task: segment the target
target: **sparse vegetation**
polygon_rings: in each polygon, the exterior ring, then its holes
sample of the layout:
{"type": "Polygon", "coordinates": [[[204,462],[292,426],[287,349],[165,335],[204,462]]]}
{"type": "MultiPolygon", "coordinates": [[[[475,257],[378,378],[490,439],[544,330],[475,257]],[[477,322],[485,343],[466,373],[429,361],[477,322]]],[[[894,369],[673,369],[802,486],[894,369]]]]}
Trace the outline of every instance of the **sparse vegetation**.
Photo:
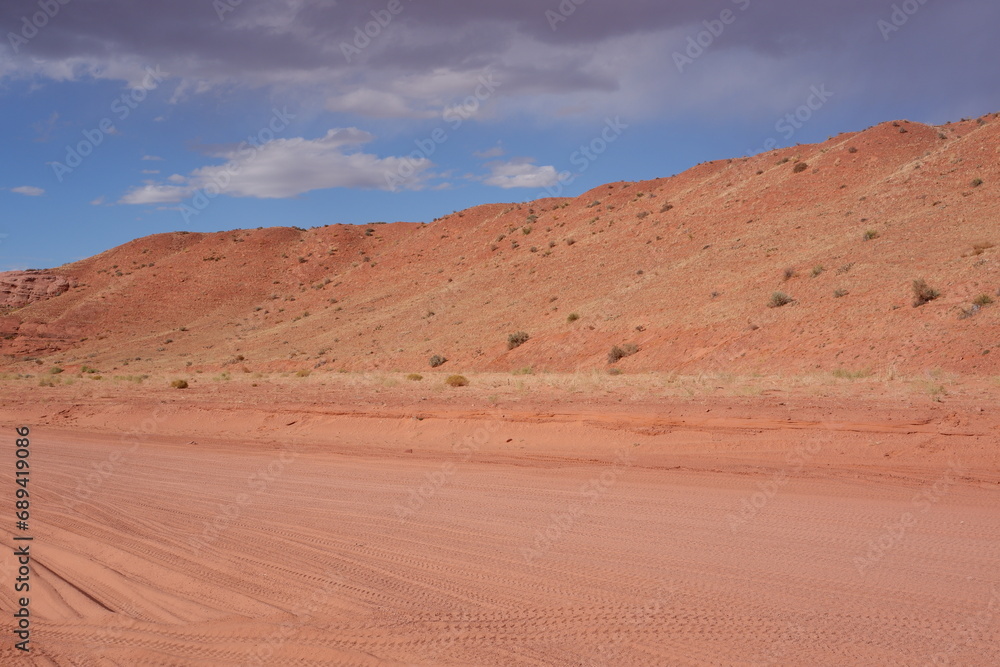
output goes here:
{"type": "Polygon", "coordinates": [[[869,369],[865,369],[854,371],[842,368],[838,368],[833,371],[833,376],[842,379],[849,379],[853,380],[867,377],[871,375],[871,371],[869,369]]]}
{"type": "Polygon", "coordinates": [[[579,314],[574,312],[575,313],[570,313],[567,317],[567,322],[571,323],[576,321],[580,319],[580,315],[579,314]]]}
{"type": "Polygon", "coordinates": [[[445,381],[446,384],[453,387],[460,387],[467,386],[469,383],[468,379],[461,375],[450,375],[445,381]]]}
{"type": "Polygon", "coordinates": [[[978,296],[974,299],[973,304],[980,307],[984,307],[993,304],[994,300],[989,294],[983,293],[978,296]]]}
{"type": "Polygon", "coordinates": [[[797,275],[796,270],[792,267],[784,268],[783,274],[783,278],[786,282],[797,275]]]}
{"type": "Polygon", "coordinates": [[[784,293],[779,291],[773,293],[769,302],[768,306],[772,308],[778,308],[793,302],[795,299],[784,293]]]}
{"type": "Polygon", "coordinates": [[[914,295],[913,307],[918,307],[923,305],[940,297],[940,292],[930,287],[924,279],[917,279],[912,282],[912,288],[914,295]]]}
{"type": "Polygon", "coordinates": [[[424,377],[420,374],[416,373],[411,373],[406,376],[407,381],[421,381],[424,377]]]}
{"type": "Polygon", "coordinates": [[[873,229],[869,229],[864,232],[863,237],[863,241],[868,241],[873,240],[879,238],[880,235],[878,231],[873,229]]]}
{"type": "Polygon", "coordinates": [[[529,340],[530,336],[527,332],[519,331],[520,332],[513,333],[508,336],[507,345],[509,351],[522,345],[529,340]]]}
{"type": "Polygon", "coordinates": [[[577,242],[574,238],[570,237],[571,238],[567,238],[565,242],[569,246],[571,246],[577,242]]]}
{"type": "Polygon", "coordinates": [[[187,381],[183,379],[174,379],[170,384],[171,387],[177,389],[185,389],[189,387],[189,385],[187,381]]]}
{"type": "Polygon", "coordinates": [[[299,378],[308,377],[311,373],[311,371],[307,369],[302,369],[296,372],[296,377],[301,377],[299,378]]]}
{"type": "Polygon", "coordinates": [[[843,289],[836,289],[832,295],[836,298],[841,298],[848,295],[849,293],[847,290],[843,289]]]}
{"type": "Polygon", "coordinates": [[[50,368],[49,373],[52,375],[56,375],[61,373],[65,370],[62,368],[57,366],[50,368]]]}
{"type": "Polygon", "coordinates": [[[639,350],[639,347],[635,344],[631,343],[627,343],[621,346],[616,345],[612,347],[608,354],[608,363],[612,364],[616,363],[623,358],[636,354],[639,350]]]}
{"type": "Polygon", "coordinates": [[[970,182],[971,187],[977,187],[981,186],[984,182],[981,178],[975,178],[970,182]]]}
{"type": "Polygon", "coordinates": [[[808,164],[804,162],[798,162],[793,168],[793,173],[800,173],[808,169],[808,164]]]}
{"type": "Polygon", "coordinates": [[[448,361],[444,356],[440,355],[433,355],[429,360],[429,364],[432,368],[436,368],[442,365],[448,361]]]}
{"type": "Polygon", "coordinates": [[[660,209],[660,213],[665,213],[669,211],[674,208],[674,206],[668,202],[662,205],[660,209]]]}
{"type": "Polygon", "coordinates": [[[813,278],[817,277],[823,273],[825,269],[822,265],[818,265],[813,267],[811,274],[813,278]]]}

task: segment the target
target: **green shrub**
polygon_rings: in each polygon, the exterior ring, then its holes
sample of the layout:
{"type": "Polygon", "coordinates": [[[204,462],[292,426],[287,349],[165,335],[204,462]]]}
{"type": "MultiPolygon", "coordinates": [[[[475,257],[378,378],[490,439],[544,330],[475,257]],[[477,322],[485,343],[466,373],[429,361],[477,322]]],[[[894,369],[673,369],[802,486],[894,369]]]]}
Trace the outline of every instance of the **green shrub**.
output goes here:
{"type": "Polygon", "coordinates": [[[529,334],[523,331],[517,332],[509,335],[507,345],[509,351],[522,345],[529,340],[530,336],[529,334]]]}

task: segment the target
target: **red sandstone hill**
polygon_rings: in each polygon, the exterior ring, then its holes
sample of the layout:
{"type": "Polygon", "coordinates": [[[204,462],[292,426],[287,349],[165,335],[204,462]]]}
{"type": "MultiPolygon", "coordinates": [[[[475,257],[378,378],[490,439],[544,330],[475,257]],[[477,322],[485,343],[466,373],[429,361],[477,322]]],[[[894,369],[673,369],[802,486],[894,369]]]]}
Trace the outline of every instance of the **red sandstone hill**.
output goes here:
{"type": "Polygon", "coordinates": [[[980,375],[1000,373],[1000,114],[940,127],[897,121],[811,145],[702,164],[669,179],[604,185],[575,198],[478,206],[433,222],[245,230],[205,234],[179,232],[140,238],[94,257],[30,276],[1,274],[0,363],[11,371],[22,367],[26,356],[69,367],[85,363],[107,372],[129,364],[130,372],[230,367],[253,370],[423,370],[434,353],[449,358],[442,371],[605,368],[611,346],[632,343],[640,350],[616,363],[624,372],[649,370],[801,373],[842,369],[908,373],[934,369],[980,375]],[[923,278],[941,297],[914,308],[913,281],[923,278]],[[531,335],[526,343],[509,351],[508,335],[521,330],[531,335]],[[794,300],[781,308],[768,305],[778,290],[794,300]]]}

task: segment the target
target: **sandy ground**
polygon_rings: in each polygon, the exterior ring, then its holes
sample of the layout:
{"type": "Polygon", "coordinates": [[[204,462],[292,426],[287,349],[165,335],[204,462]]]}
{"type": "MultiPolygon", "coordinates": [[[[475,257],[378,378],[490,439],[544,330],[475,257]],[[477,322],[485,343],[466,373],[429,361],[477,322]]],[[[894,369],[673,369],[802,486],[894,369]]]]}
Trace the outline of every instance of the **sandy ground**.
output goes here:
{"type": "MultiPolygon", "coordinates": [[[[446,393],[402,385],[358,396],[358,387],[302,386],[275,385],[189,394],[139,389],[123,403],[120,392],[27,391],[4,404],[0,419],[11,440],[15,423],[32,425],[33,651],[25,660],[4,632],[0,663],[48,665],[846,665],[988,665],[1000,663],[1000,471],[990,388],[955,393],[942,401],[882,386],[869,397],[855,385],[851,397],[787,395],[663,397],[611,388],[592,395],[504,389],[446,393]]],[[[3,580],[13,580],[15,564],[8,547],[0,563],[3,580]]],[[[0,588],[4,610],[14,605],[10,584],[0,588]]],[[[11,490],[13,456],[0,479],[11,490]]],[[[10,522],[3,522],[4,546],[13,545],[10,522]]],[[[6,492],[1,511],[14,513],[6,492]]]]}

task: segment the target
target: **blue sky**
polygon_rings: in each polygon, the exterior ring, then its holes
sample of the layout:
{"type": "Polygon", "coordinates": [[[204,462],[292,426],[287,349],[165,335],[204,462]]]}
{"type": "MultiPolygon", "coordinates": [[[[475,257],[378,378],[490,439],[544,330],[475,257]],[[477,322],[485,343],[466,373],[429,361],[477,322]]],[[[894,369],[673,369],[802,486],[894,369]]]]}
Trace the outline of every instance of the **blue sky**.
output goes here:
{"type": "Polygon", "coordinates": [[[531,200],[547,193],[575,195],[604,182],[665,177],[704,161],[806,142],[900,118],[935,123],[1000,111],[1000,61],[993,29],[1000,24],[1000,7],[990,0],[880,2],[856,0],[832,3],[750,0],[685,1],[519,0],[487,4],[393,0],[349,4],[332,0],[183,0],[167,3],[102,0],[35,0],[4,3],[0,11],[0,149],[0,270],[55,267],[150,233],[379,221],[425,221],[479,203],[531,200]]]}

